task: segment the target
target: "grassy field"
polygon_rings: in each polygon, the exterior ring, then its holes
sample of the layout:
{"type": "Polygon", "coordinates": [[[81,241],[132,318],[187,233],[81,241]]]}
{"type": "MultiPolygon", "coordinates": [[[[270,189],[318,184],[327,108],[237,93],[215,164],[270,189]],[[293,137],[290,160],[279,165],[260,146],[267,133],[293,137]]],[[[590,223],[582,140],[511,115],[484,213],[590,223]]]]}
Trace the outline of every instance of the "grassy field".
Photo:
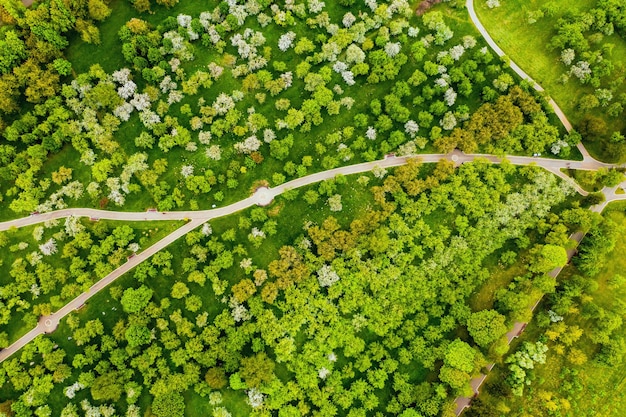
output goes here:
{"type": "MultiPolygon", "coordinates": [[[[584,365],[574,366],[567,361],[565,355],[559,353],[556,345],[551,342],[547,357],[546,364],[536,366],[535,371],[535,379],[524,391],[524,397],[507,396],[501,388],[502,382],[507,374],[502,366],[497,366],[487,379],[487,388],[481,391],[480,401],[488,403],[503,414],[513,416],[546,415],[610,417],[623,416],[623,411],[626,406],[626,362],[610,367],[593,360],[593,355],[597,352],[597,348],[584,334],[590,331],[590,324],[579,316],[579,320],[565,319],[567,326],[578,325],[583,329],[583,337],[574,345],[590,358],[584,365]],[[553,414],[549,411],[552,407],[561,414],[553,414]]],[[[604,211],[604,216],[616,222],[620,230],[620,237],[612,253],[607,256],[610,261],[595,278],[598,288],[592,294],[593,303],[607,309],[623,302],[626,292],[623,285],[619,288],[609,286],[609,280],[617,274],[623,274],[626,270],[626,242],[623,238],[626,234],[626,204],[621,203],[617,204],[613,203],[604,211]]],[[[546,340],[545,329],[538,326],[537,321],[533,320],[519,339],[513,342],[511,352],[517,346],[526,341],[546,340]]],[[[572,266],[567,266],[559,276],[559,282],[566,282],[579,272],[572,266]]],[[[536,311],[541,311],[547,309],[545,299],[536,311]]]]}
{"type": "MultiPolygon", "coordinates": [[[[533,24],[528,24],[528,13],[540,9],[545,2],[540,0],[503,0],[499,8],[489,9],[484,0],[476,0],[475,7],[480,20],[494,40],[510,58],[541,85],[555,100],[575,126],[588,114],[577,110],[578,100],[583,96],[594,92],[594,88],[589,85],[582,85],[574,78],[564,85],[558,80],[567,69],[560,61],[560,51],[550,51],[547,46],[555,32],[554,27],[559,19],[567,14],[587,10],[596,4],[596,0],[558,1],[557,13],[551,17],[545,16],[533,24]]],[[[626,57],[626,41],[614,34],[604,38],[603,43],[614,45],[610,57],[614,62],[626,57]]],[[[603,109],[595,109],[592,114],[602,117],[607,123],[609,132],[625,129],[624,117],[612,118],[603,113],[603,109]]],[[[602,142],[585,143],[592,154],[597,157],[608,157],[603,154],[602,142]]],[[[616,69],[611,78],[617,78],[620,72],[616,69]]],[[[614,79],[610,79],[605,82],[610,83],[614,79]]]]}
{"type": "MultiPolygon", "coordinates": [[[[0,286],[10,286],[14,280],[10,272],[15,262],[26,257],[33,251],[37,251],[38,246],[64,228],[61,222],[60,225],[45,230],[43,237],[40,241],[36,241],[33,236],[33,231],[39,226],[31,226],[18,229],[13,229],[7,232],[8,242],[4,249],[3,261],[0,265],[0,286]],[[18,248],[20,243],[24,243],[28,246],[23,250],[18,248]]],[[[31,308],[20,311],[13,312],[10,322],[6,325],[0,326],[0,331],[6,331],[11,343],[32,329],[33,325],[26,318],[35,306],[51,302],[53,312],[57,309],[57,304],[64,304],[63,299],[58,297],[61,293],[62,285],[57,290],[33,298],[31,293],[22,294],[22,298],[32,304],[31,308]]],[[[109,221],[101,220],[110,230],[122,225],[128,225],[135,231],[136,240],[142,249],[147,248],[183,224],[183,222],[161,221],[135,222],[109,221]]],[[[68,269],[72,258],[62,257],[62,243],[59,243],[59,253],[54,256],[45,257],[45,261],[53,268],[68,269]]],[[[82,222],[88,231],[94,228],[96,224],[83,218],[82,222]]],[[[94,239],[96,245],[98,240],[94,239]]]]}

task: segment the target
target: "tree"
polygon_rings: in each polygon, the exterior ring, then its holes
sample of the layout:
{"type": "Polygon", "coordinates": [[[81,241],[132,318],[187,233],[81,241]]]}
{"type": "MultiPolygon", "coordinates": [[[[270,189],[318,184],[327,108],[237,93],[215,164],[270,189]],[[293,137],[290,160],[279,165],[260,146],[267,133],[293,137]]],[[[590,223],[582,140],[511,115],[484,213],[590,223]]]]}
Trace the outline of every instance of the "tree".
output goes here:
{"type": "Polygon", "coordinates": [[[101,21],[107,18],[111,14],[111,10],[103,0],[88,0],[88,8],[90,17],[95,20],[101,21]]]}
{"type": "Polygon", "coordinates": [[[146,326],[142,325],[133,325],[135,324],[129,326],[125,332],[125,336],[129,346],[131,347],[135,347],[147,344],[150,342],[151,336],[151,332],[146,326]]]}
{"type": "Polygon", "coordinates": [[[547,273],[556,268],[564,266],[567,263],[568,259],[566,250],[560,246],[548,244],[540,247],[535,247],[531,252],[531,256],[534,256],[534,258],[529,266],[530,271],[538,273],[547,273]]]}
{"type": "Polygon", "coordinates": [[[123,385],[120,381],[118,373],[113,371],[97,377],[94,381],[91,387],[91,393],[94,400],[101,401],[109,401],[107,400],[118,401],[120,398],[122,393],[123,385]]]}
{"type": "Polygon", "coordinates": [[[0,74],[10,73],[14,66],[27,56],[27,51],[24,42],[20,39],[14,30],[8,30],[4,32],[4,39],[0,39],[0,74]]]}
{"type": "Polygon", "coordinates": [[[232,290],[234,296],[238,303],[242,303],[249,299],[256,291],[256,286],[251,280],[246,278],[242,280],[237,284],[233,285],[232,290]]]}
{"type": "Polygon", "coordinates": [[[607,126],[605,121],[601,118],[590,115],[586,115],[580,123],[578,127],[578,131],[586,140],[594,141],[604,137],[607,133],[607,126]]]}
{"type": "Polygon", "coordinates": [[[507,332],[507,328],[505,322],[506,318],[504,316],[493,310],[484,310],[473,313],[468,320],[467,327],[470,335],[479,346],[486,348],[495,341],[507,332]]]}
{"type": "Polygon", "coordinates": [[[136,289],[130,288],[124,291],[121,299],[121,303],[124,310],[129,313],[135,313],[139,312],[144,309],[147,305],[152,296],[153,292],[152,290],[144,285],[136,289]]]}
{"type": "Polygon", "coordinates": [[[58,58],[53,61],[53,66],[54,68],[60,75],[65,76],[70,74],[72,69],[72,63],[62,58],[58,58]]]}
{"type": "Polygon", "coordinates": [[[205,375],[205,380],[208,385],[212,388],[218,390],[224,388],[228,384],[228,380],[225,373],[223,368],[219,367],[213,367],[208,370],[205,375]]]}
{"type": "Polygon", "coordinates": [[[184,417],[185,405],[183,396],[176,392],[171,392],[166,394],[155,397],[152,403],[151,410],[156,417],[184,417]]]}
{"type": "Polygon", "coordinates": [[[275,365],[273,361],[263,352],[251,357],[242,358],[239,373],[242,379],[248,387],[255,388],[263,383],[271,381],[274,377],[274,373],[273,373],[275,365]]]}
{"type": "Polygon", "coordinates": [[[189,294],[189,290],[187,286],[182,282],[177,282],[172,286],[171,296],[176,299],[180,299],[184,297],[189,294]]]}

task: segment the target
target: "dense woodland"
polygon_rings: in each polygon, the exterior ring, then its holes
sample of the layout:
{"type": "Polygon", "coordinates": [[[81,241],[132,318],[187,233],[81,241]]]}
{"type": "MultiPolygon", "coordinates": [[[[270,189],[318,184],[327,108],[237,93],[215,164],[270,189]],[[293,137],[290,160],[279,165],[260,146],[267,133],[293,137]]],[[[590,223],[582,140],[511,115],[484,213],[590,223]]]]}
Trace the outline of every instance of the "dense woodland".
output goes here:
{"type": "MultiPolygon", "coordinates": [[[[96,61],[79,75],[63,56],[68,37],[78,30],[83,42],[98,43],[98,36],[86,36],[82,29],[91,19],[106,18],[110,11],[100,0],[65,2],[55,0],[27,9],[12,3],[4,6],[3,41],[15,46],[1,48],[5,65],[2,76],[5,105],[0,106],[1,162],[3,217],[79,205],[101,207],[166,210],[205,207],[242,198],[257,178],[275,184],[313,172],[363,160],[374,160],[393,150],[404,155],[432,149],[449,150],[457,144],[463,149],[523,153],[551,152],[565,157],[580,137],[575,135],[561,137],[529,92],[515,87],[515,78],[468,29],[469,25],[446,18],[441,11],[433,11],[418,19],[407,2],[397,0],[389,4],[355,3],[356,9],[315,1],[288,3],[282,8],[268,1],[226,2],[193,14],[170,15],[167,9],[153,4],[156,14],[139,13],[106,36],[118,38],[114,57],[102,64],[120,63],[108,72],[96,61]],[[60,28],[59,16],[75,16],[60,28]],[[486,132],[496,128],[499,134],[488,139],[486,132]],[[453,130],[468,125],[465,135],[453,130]],[[30,76],[47,87],[28,82],[30,76]],[[45,37],[53,31],[57,43],[45,37]]],[[[135,8],[144,11],[148,5],[137,1],[135,8]]],[[[447,8],[445,13],[462,14],[447,8]]],[[[96,25],[86,31],[97,33],[96,25]]]]}
{"type": "Polygon", "coordinates": [[[192,391],[212,405],[212,415],[373,415],[432,416],[451,413],[453,396],[469,392],[469,378],[508,350],[504,334],[512,321],[528,315],[529,307],[540,294],[553,292],[556,282],[545,273],[564,263],[569,231],[591,222],[588,211],[574,207],[557,214],[551,209],[572,191],[543,170],[477,162],[455,169],[448,162],[426,167],[415,161],[391,172],[359,177],[362,193],[371,193],[370,207],[352,219],[321,198],[311,204],[311,195],[341,196],[348,179],[329,180],[300,193],[289,195],[268,208],[256,208],[188,234],[182,243],[135,268],[130,287],[114,286],[98,304],[117,307],[120,316],[105,323],[97,307],[92,317],[74,313],[67,321],[72,341],[52,337],[61,347],[55,349],[50,338],[39,338],[21,355],[3,362],[4,393],[13,392],[11,407],[19,416],[41,408],[72,417],[83,407],[90,416],[94,407],[112,414],[137,415],[136,401],[149,395],[152,400],[151,412],[156,416],[183,416],[184,399],[192,391]],[[496,293],[492,307],[473,312],[466,300],[488,280],[493,269],[515,264],[523,266],[518,277],[496,293]],[[289,204],[309,206],[319,219],[307,216],[294,228],[289,204]],[[282,242],[268,257],[254,250],[267,239],[282,242]],[[226,410],[220,401],[227,394],[236,398],[226,410]],[[36,364],[25,369],[19,364],[30,360],[36,364]]]}
{"type": "MultiPolygon", "coordinates": [[[[541,169],[478,161],[457,167],[447,161],[425,165],[413,157],[406,165],[388,170],[378,167],[366,175],[336,178],[285,193],[268,207],[258,207],[204,224],[144,262],[63,321],[55,333],[37,338],[0,366],[0,417],[188,416],[400,416],[404,417],[451,416],[456,395],[471,395],[469,381],[493,361],[511,364],[506,391],[519,393],[532,378],[527,366],[544,361],[552,344],[534,339],[509,356],[505,334],[514,322],[529,320],[533,304],[546,293],[554,314],[561,315],[579,301],[547,273],[565,264],[572,231],[590,231],[591,238],[581,250],[579,269],[592,275],[595,262],[610,251],[611,224],[594,216],[567,183],[541,169]]],[[[565,134],[543,99],[492,54],[455,1],[441,5],[419,17],[408,1],[307,0],[272,3],[268,0],[194,2],[190,0],[43,0],[26,9],[18,0],[4,0],[0,8],[0,219],[71,207],[164,211],[207,208],[241,200],[259,185],[273,186],[312,173],[362,161],[374,161],[391,152],[402,155],[458,149],[474,152],[574,157],[580,133],[565,134]]],[[[0,233],[0,247],[7,252],[0,267],[0,347],[32,328],[38,316],[52,312],[177,225],[164,223],[143,225],[69,219],[0,233]]],[[[620,344],[598,339],[598,349],[619,354],[620,344]]],[[[616,182],[615,174],[602,172],[594,180],[616,182]]],[[[601,334],[609,337],[622,323],[601,334]]]]}

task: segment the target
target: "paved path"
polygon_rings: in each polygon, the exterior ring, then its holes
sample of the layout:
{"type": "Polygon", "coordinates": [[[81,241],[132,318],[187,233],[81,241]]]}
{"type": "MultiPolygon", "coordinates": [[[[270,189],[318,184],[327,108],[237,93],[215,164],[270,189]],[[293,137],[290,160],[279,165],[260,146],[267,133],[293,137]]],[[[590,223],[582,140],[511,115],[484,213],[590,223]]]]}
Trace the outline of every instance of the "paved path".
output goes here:
{"type": "MultiPolygon", "coordinates": [[[[474,397],[457,397],[455,400],[456,407],[455,412],[458,417],[466,408],[470,407],[472,399],[479,395],[479,390],[489,374],[482,374],[482,373],[470,380],[470,385],[474,394],[474,397]]],[[[509,346],[515,338],[519,337],[526,327],[527,323],[523,322],[515,322],[511,330],[506,335],[509,346]]],[[[567,261],[566,266],[571,260],[576,253],[576,249],[584,237],[584,233],[580,232],[574,232],[569,239],[575,242],[575,247],[567,250],[567,261]]],[[[563,270],[564,266],[553,269],[548,275],[554,278],[563,270]]],[[[534,311],[539,304],[542,298],[539,298],[531,308],[531,312],[534,311]]],[[[492,370],[495,365],[496,364],[492,363],[487,366],[489,372],[492,370]]],[[[594,206],[591,211],[598,211],[598,206],[594,206]]]]}
{"type": "MultiPolygon", "coordinates": [[[[583,156],[583,161],[578,162],[543,159],[538,159],[537,164],[573,184],[578,192],[583,195],[589,194],[575,183],[572,178],[563,173],[560,169],[595,170],[601,168],[624,167],[626,164],[618,165],[608,164],[598,161],[592,157],[582,143],[578,143],[577,147],[583,156]]],[[[488,44],[499,57],[506,57],[505,53],[496,43],[479,20],[474,7],[474,0],[466,0],[466,4],[471,20],[488,44]]],[[[626,200],[626,194],[616,194],[617,188],[626,188],[626,181],[616,187],[605,187],[602,191],[606,199],[603,203],[593,206],[591,210],[600,213],[611,201],[626,200]]],[[[537,92],[546,92],[540,85],[514,62],[507,57],[511,69],[517,73],[521,78],[527,80],[537,92]]],[[[574,128],[562,110],[552,98],[548,98],[548,102],[565,128],[569,132],[574,128]]],[[[471,403],[472,398],[466,397],[459,397],[455,399],[456,407],[456,415],[459,416],[471,403]]],[[[517,322],[507,334],[508,344],[524,330],[526,323],[517,322]]],[[[469,381],[475,396],[478,396],[480,387],[487,377],[484,373],[469,381]]],[[[567,251],[568,263],[576,252],[576,248],[584,236],[580,231],[569,237],[577,244],[574,248],[567,251]]],[[[515,164],[521,164],[529,158],[521,157],[507,157],[515,164]]],[[[563,267],[551,271],[550,276],[555,277],[560,273],[563,267]]],[[[534,311],[541,299],[535,303],[531,310],[534,311]]],[[[491,363],[489,370],[493,367],[491,363]]]]}
{"type": "MultiPolygon", "coordinates": [[[[523,79],[527,80],[533,87],[536,91],[545,92],[544,88],[540,85],[531,77],[516,63],[510,59],[496,43],[479,20],[474,7],[474,0],[466,0],[466,4],[471,20],[488,44],[498,56],[508,58],[510,68],[518,74],[523,79]]],[[[567,131],[570,132],[573,128],[571,123],[556,102],[550,97],[548,97],[548,102],[567,131]]],[[[582,143],[578,143],[577,146],[583,156],[584,160],[593,159],[582,143]]]]}
{"type": "MultiPolygon", "coordinates": [[[[433,163],[443,159],[450,160],[458,164],[473,161],[477,158],[483,158],[495,163],[500,163],[504,158],[483,154],[467,154],[456,150],[448,154],[427,154],[399,157],[393,156],[380,160],[337,168],[313,174],[293,180],[273,188],[261,188],[253,196],[228,206],[209,210],[160,212],[155,211],[139,212],[121,212],[84,208],[73,208],[32,215],[10,221],[0,222],[0,231],[13,227],[17,228],[40,223],[54,219],[60,219],[72,216],[111,220],[132,221],[161,220],[210,219],[227,215],[256,204],[264,205],[268,203],[276,196],[289,189],[298,188],[340,175],[347,175],[371,171],[376,166],[387,168],[403,165],[410,157],[418,157],[425,163],[433,163]]],[[[625,166],[605,163],[592,159],[577,161],[518,156],[507,156],[506,159],[514,165],[536,165],[549,171],[569,182],[583,195],[588,194],[574,182],[572,178],[563,173],[560,169],[595,170],[602,168],[621,167],[625,166]]]]}
{"type": "MultiPolygon", "coordinates": [[[[129,221],[162,220],[189,220],[187,223],[142,252],[129,259],[126,263],[97,282],[87,291],[80,295],[53,314],[41,317],[37,326],[0,353],[0,363],[41,334],[53,332],[64,317],[84,304],[92,297],[125,273],[187,233],[209,220],[228,215],[255,205],[266,206],[277,196],[290,189],[298,188],[342,175],[347,175],[371,171],[376,167],[389,168],[404,165],[410,157],[418,157],[425,163],[433,163],[443,159],[451,161],[458,165],[481,158],[500,164],[504,159],[493,155],[469,154],[456,150],[448,154],[429,154],[399,157],[391,156],[381,160],[341,167],[313,174],[290,181],[273,188],[261,187],[252,196],[227,206],[209,210],[162,212],[153,211],[143,212],[117,212],[84,208],[74,208],[39,214],[0,223],[0,230],[37,224],[48,220],[65,218],[70,216],[129,221]]],[[[507,160],[516,165],[537,165],[570,182],[583,195],[588,194],[560,170],[563,168],[593,170],[603,167],[613,167],[614,165],[602,163],[592,159],[580,161],[571,161],[530,157],[508,156],[507,160]]],[[[616,187],[603,190],[607,196],[607,201],[626,200],[626,195],[615,194],[616,187]]],[[[593,208],[599,212],[608,202],[593,208]]],[[[485,379],[480,376],[480,384],[485,379]]]]}

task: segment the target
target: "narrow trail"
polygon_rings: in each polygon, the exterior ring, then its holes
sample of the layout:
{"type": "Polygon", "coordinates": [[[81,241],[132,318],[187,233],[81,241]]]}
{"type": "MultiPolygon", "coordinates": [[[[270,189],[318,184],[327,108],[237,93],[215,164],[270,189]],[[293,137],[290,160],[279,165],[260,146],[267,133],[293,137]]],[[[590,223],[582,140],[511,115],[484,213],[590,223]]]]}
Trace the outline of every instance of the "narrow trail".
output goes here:
{"type": "MultiPolygon", "coordinates": [[[[595,160],[573,161],[517,156],[509,156],[504,158],[483,154],[467,154],[456,150],[448,154],[432,154],[405,156],[401,157],[391,156],[381,160],[341,167],[313,174],[293,180],[272,188],[259,188],[252,196],[227,206],[210,210],[163,212],[117,212],[85,208],[74,208],[39,214],[0,223],[0,230],[6,230],[12,227],[21,227],[73,216],[126,221],[167,220],[187,220],[187,223],[140,253],[132,257],[124,264],[97,282],[87,291],[78,296],[56,312],[40,318],[37,326],[0,353],[0,362],[5,360],[39,335],[53,332],[63,318],[83,305],[92,297],[127,272],[190,231],[212,219],[232,214],[254,205],[264,206],[270,204],[275,197],[288,190],[298,188],[342,175],[348,175],[370,171],[376,167],[389,168],[406,164],[408,159],[417,157],[424,163],[434,163],[443,159],[452,161],[456,166],[479,159],[485,159],[493,163],[500,163],[505,159],[515,165],[536,165],[549,171],[569,182],[582,195],[588,194],[570,178],[560,170],[564,168],[591,170],[613,165],[605,164],[595,160]]],[[[626,200],[626,194],[616,194],[617,187],[603,190],[607,198],[607,202],[597,206],[600,212],[611,201],[626,200]]],[[[456,399],[459,405],[469,403],[469,399],[456,399]]],[[[626,186],[626,182],[621,185],[626,186]]]]}
{"type": "MultiPolygon", "coordinates": [[[[619,165],[603,163],[592,157],[582,143],[576,145],[584,159],[579,163],[566,162],[566,167],[552,162],[543,162],[537,164],[559,176],[573,183],[573,179],[562,172],[561,169],[595,170],[601,168],[623,168],[626,164],[619,165]]],[[[466,0],[466,6],[472,22],[495,53],[501,57],[507,56],[504,52],[496,43],[479,20],[474,7],[474,0],[466,0]]],[[[487,374],[481,374],[471,380],[470,385],[475,397],[459,397],[455,399],[456,408],[455,412],[458,417],[471,403],[472,399],[479,395],[479,389],[487,377],[487,374]]],[[[609,203],[620,200],[626,200],[626,196],[622,194],[616,194],[617,189],[626,187],[626,181],[615,187],[606,187],[601,191],[605,197],[605,201],[589,209],[600,214],[609,203]]],[[[527,80],[537,92],[545,92],[544,88],[540,85],[514,62],[509,57],[509,65],[521,78],[527,80]]],[[[548,102],[568,133],[574,128],[562,110],[552,98],[548,98],[548,102]]],[[[577,248],[584,236],[580,231],[571,235],[569,239],[576,243],[575,247],[567,251],[568,265],[575,253],[577,248]]],[[[521,334],[525,328],[527,323],[516,322],[511,330],[507,334],[508,343],[521,334]]],[[[551,271],[550,276],[555,277],[562,271],[563,267],[551,271]]],[[[577,191],[584,195],[589,194],[576,184],[577,191]]],[[[540,300],[530,309],[534,311],[540,300]]],[[[493,368],[494,364],[489,364],[488,371],[493,368]]]]}

